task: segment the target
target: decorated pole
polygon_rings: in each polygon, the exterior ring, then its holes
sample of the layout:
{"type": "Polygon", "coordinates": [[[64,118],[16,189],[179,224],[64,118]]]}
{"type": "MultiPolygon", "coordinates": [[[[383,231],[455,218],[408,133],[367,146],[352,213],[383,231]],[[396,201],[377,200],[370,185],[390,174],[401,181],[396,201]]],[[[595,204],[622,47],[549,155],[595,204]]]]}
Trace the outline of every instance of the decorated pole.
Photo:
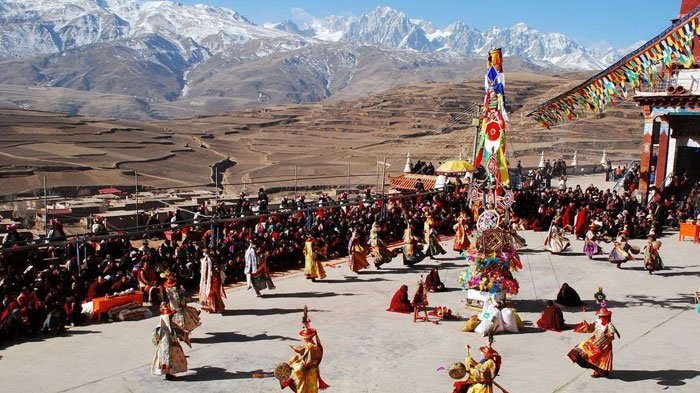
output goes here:
{"type": "Polygon", "coordinates": [[[505,100],[504,96],[505,78],[503,74],[501,48],[490,50],[488,57],[488,70],[484,80],[485,94],[481,119],[481,126],[477,142],[477,147],[474,162],[475,166],[485,166],[492,182],[497,182],[505,186],[509,185],[509,176],[506,155],[506,125],[510,122],[505,107],[505,100]]]}

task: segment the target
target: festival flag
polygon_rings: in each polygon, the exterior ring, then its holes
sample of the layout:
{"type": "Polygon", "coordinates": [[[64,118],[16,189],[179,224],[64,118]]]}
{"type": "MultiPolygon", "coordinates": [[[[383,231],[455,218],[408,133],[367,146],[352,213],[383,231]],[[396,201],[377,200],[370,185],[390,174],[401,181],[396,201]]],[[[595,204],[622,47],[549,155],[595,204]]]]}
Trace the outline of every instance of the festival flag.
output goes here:
{"type": "Polygon", "coordinates": [[[477,148],[474,160],[475,166],[485,166],[489,175],[493,175],[503,185],[509,185],[509,176],[506,155],[506,125],[510,122],[505,107],[505,78],[503,74],[501,48],[489,51],[488,62],[488,70],[484,79],[485,95],[481,120],[481,126],[477,141],[477,148]]]}
{"type": "Polygon", "coordinates": [[[557,124],[572,121],[583,116],[586,111],[598,113],[616,105],[626,98],[638,88],[655,85],[665,73],[665,69],[675,65],[685,68],[695,67],[697,60],[692,52],[695,37],[700,37],[700,5],[663,32],[610,67],[570,90],[536,107],[528,116],[533,116],[536,121],[547,128],[557,124]]]}

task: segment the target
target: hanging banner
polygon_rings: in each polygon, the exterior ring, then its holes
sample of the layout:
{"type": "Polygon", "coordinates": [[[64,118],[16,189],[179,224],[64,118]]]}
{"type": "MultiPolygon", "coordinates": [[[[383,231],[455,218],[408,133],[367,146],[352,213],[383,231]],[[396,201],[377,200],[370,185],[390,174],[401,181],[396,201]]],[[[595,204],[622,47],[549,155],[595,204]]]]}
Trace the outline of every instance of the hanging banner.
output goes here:
{"type": "Polygon", "coordinates": [[[480,130],[477,140],[477,147],[474,162],[475,166],[485,166],[489,175],[494,177],[503,185],[509,185],[509,176],[506,155],[506,126],[509,122],[504,102],[505,86],[505,78],[503,73],[501,48],[489,52],[487,67],[488,71],[484,79],[485,94],[484,105],[480,122],[480,130]]]}
{"type": "Polygon", "coordinates": [[[526,116],[533,118],[545,128],[562,123],[566,123],[583,116],[588,112],[599,113],[616,105],[628,97],[629,92],[642,87],[653,86],[659,79],[659,72],[663,72],[676,61],[676,66],[687,68],[695,66],[696,60],[692,52],[694,38],[700,36],[700,7],[697,7],[659,35],[608,68],[568,91],[538,106],[526,116]]]}

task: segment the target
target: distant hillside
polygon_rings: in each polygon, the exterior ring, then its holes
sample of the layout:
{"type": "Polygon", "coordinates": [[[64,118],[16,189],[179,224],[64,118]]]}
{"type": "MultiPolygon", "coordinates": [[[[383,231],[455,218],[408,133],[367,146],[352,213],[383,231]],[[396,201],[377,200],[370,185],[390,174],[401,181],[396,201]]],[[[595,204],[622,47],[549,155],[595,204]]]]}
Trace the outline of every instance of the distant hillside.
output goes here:
{"type": "MultiPolygon", "coordinates": [[[[129,121],[89,117],[78,117],[22,110],[0,110],[0,175],[3,194],[40,192],[43,175],[47,176],[49,187],[75,191],[106,185],[133,187],[133,170],[139,171],[141,185],[145,187],[171,187],[211,184],[211,167],[227,160],[236,164],[221,175],[228,191],[265,187],[293,189],[295,171],[299,179],[297,185],[321,185],[347,187],[349,170],[351,187],[360,184],[377,184],[376,160],[388,159],[390,174],[401,173],[408,152],[412,158],[438,162],[455,158],[462,152],[465,158],[471,156],[475,129],[467,112],[483,101],[483,78],[476,78],[460,83],[425,83],[395,88],[367,97],[312,104],[280,105],[215,115],[203,115],[185,119],[154,122],[129,121]]],[[[586,73],[551,75],[508,73],[506,91],[512,122],[508,129],[508,152],[511,163],[520,158],[525,166],[535,166],[541,152],[551,159],[563,157],[568,163],[576,150],[580,164],[598,163],[604,148],[613,161],[638,157],[641,142],[643,119],[638,108],[629,103],[620,105],[614,110],[547,131],[523,115],[544,99],[564,90],[586,78],[586,73]]]]}
{"type": "Polygon", "coordinates": [[[310,20],[307,26],[300,27],[289,21],[273,25],[257,26],[234,10],[204,5],[186,5],[167,1],[118,0],[1,0],[0,7],[0,88],[3,93],[0,106],[62,112],[79,115],[136,119],[167,119],[233,111],[272,105],[321,102],[330,99],[352,99],[376,94],[390,88],[425,82],[456,82],[483,74],[484,55],[492,48],[503,47],[508,72],[552,73],[575,69],[599,69],[609,64],[630,50],[610,48],[602,51],[586,48],[560,33],[542,33],[521,23],[508,27],[494,27],[482,32],[458,22],[441,29],[422,19],[414,19],[398,10],[382,6],[358,17],[333,16],[310,20]]]}

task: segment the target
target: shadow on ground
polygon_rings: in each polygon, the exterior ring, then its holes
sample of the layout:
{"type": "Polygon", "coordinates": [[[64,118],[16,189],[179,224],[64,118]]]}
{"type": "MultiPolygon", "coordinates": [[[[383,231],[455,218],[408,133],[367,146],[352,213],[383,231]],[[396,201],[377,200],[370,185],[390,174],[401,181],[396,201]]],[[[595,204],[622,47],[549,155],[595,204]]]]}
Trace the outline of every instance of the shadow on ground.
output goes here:
{"type": "Polygon", "coordinates": [[[665,277],[684,276],[700,276],[700,271],[683,271],[687,269],[696,268],[700,267],[700,265],[682,266],[667,266],[663,270],[654,272],[654,275],[665,277]]]}
{"type": "Polygon", "coordinates": [[[277,340],[289,341],[294,339],[290,337],[275,335],[269,335],[265,333],[258,334],[254,336],[249,336],[242,334],[238,334],[234,332],[206,332],[207,337],[195,337],[190,339],[191,343],[204,344],[208,344],[230,342],[243,342],[254,341],[277,340]]]}
{"type": "Polygon", "coordinates": [[[391,281],[394,281],[386,279],[377,277],[366,279],[353,278],[355,277],[351,278],[345,279],[328,279],[318,280],[314,283],[346,283],[367,282],[391,281]]]}
{"type": "Polygon", "coordinates": [[[611,379],[615,379],[627,382],[632,382],[648,380],[657,380],[657,385],[668,386],[680,386],[685,385],[688,381],[700,376],[700,371],[696,370],[676,370],[671,369],[667,370],[614,370],[608,378],[611,379]]]}
{"type": "MultiPolygon", "coordinates": [[[[675,297],[670,297],[665,299],[643,294],[631,294],[620,300],[607,299],[607,308],[611,309],[620,308],[649,307],[655,307],[678,310],[689,309],[694,305],[694,298],[692,294],[676,294],[675,297]]],[[[516,299],[511,302],[518,312],[542,312],[545,307],[545,303],[547,299],[516,299]]],[[[587,312],[593,315],[600,307],[595,300],[582,298],[582,301],[587,305],[587,310],[583,312],[582,307],[567,307],[559,305],[563,311],[573,313],[587,312]]]]}
{"type": "Polygon", "coordinates": [[[0,350],[7,348],[14,345],[19,345],[23,343],[30,342],[37,342],[46,341],[52,339],[60,339],[61,337],[65,337],[75,335],[80,335],[96,333],[102,333],[101,331],[85,330],[77,330],[67,329],[65,332],[57,335],[49,334],[40,334],[31,336],[26,339],[17,341],[6,341],[0,342],[0,350]]]}
{"type": "Polygon", "coordinates": [[[188,381],[186,382],[199,381],[201,382],[206,381],[226,380],[239,379],[252,379],[254,374],[263,374],[263,370],[243,371],[230,372],[224,368],[216,367],[204,366],[191,369],[190,371],[195,371],[195,374],[189,374],[177,377],[174,381],[188,381]]]}
{"type": "MultiPolygon", "coordinates": [[[[273,315],[284,314],[301,313],[305,310],[302,308],[294,308],[290,309],[274,308],[269,309],[234,309],[226,310],[221,314],[224,316],[251,315],[273,315]]],[[[321,312],[324,310],[308,310],[315,312],[321,312]]]]}
{"type": "Polygon", "coordinates": [[[266,298],[320,298],[340,296],[355,296],[355,293],[345,293],[323,292],[297,292],[293,293],[264,293],[262,297],[266,298]]]}

